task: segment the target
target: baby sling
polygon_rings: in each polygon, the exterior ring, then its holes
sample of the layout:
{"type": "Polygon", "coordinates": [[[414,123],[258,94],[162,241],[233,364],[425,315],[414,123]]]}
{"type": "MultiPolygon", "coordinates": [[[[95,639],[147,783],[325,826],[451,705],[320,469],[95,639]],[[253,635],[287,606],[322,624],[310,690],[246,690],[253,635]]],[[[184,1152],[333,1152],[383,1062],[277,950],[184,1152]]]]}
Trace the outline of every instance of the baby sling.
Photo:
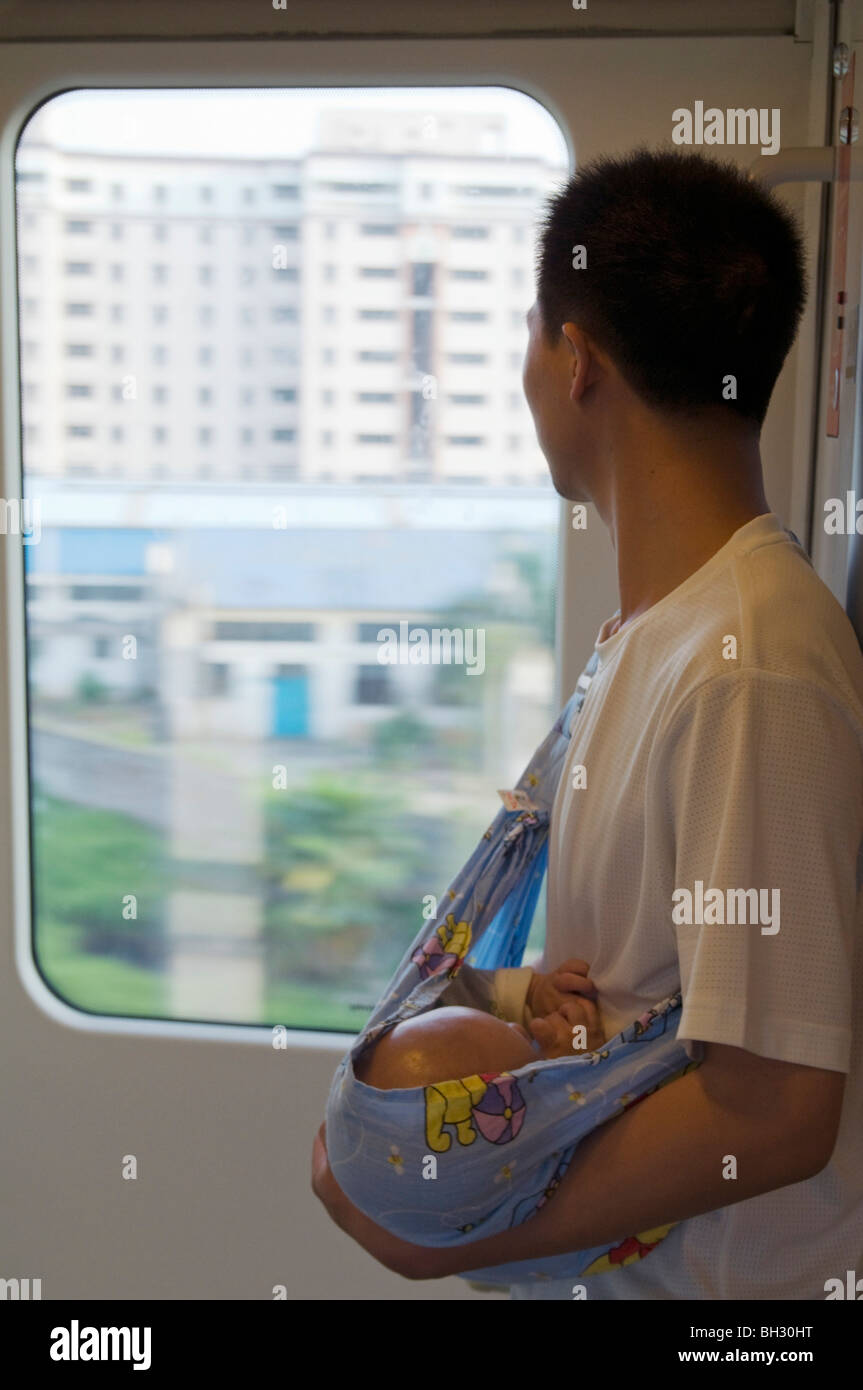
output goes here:
{"type": "MultiPolygon", "coordinates": [[[[546,868],[550,815],[569,747],[571,726],[579,714],[599,660],[595,651],[573,694],[471,856],[445,893],[433,922],[423,924],[370,1017],[335,1073],[328,1100],[326,1129],[329,1160],[335,1179],[355,1205],[392,1233],[414,1244],[436,1246],[469,1243],[523,1223],[553,1196],[581,1139],[650,1092],[698,1064],[675,1038],[681,1010],[680,994],[663,1000],[595,1052],[533,1062],[512,1072],[474,1075],[416,1088],[380,1091],[357,1080],[352,1061],[394,1024],[437,1005],[456,976],[520,965],[546,868]]],[[[589,1250],[471,1271],[466,1277],[504,1285],[536,1279],[579,1277],[617,1268],[645,1256],[672,1227],[668,1225],[589,1250]]]]}

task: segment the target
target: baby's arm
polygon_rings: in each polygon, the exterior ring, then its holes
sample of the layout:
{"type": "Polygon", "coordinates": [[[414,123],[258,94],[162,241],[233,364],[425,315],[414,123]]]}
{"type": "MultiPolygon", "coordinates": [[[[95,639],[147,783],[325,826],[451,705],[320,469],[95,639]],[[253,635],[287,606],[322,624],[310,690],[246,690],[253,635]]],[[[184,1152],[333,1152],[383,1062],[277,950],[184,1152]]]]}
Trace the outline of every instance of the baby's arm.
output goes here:
{"type": "Polygon", "coordinates": [[[530,1030],[535,1020],[545,1018],[567,1002],[589,1001],[596,998],[597,990],[587,973],[589,969],[587,962],[577,958],[569,958],[549,974],[541,974],[528,967],[478,969],[463,963],[454,979],[440,997],[440,1003],[447,1006],[456,1005],[481,1009],[507,1021],[518,1023],[530,1030]]]}
{"type": "Polygon", "coordinates": [[[543,1018],[560,1008],[564,1002],[585,996],[589,999],[595,999],[597,990],[587,973],[589,969],[587,962],[577,958],[569,958],[549,974],[541,974],[529,968],[501,968],[494,972],[493,991],[495,1000],[491,1010],[507,1021],[519,1023],[531,1030],[534,1019],[543,1018]]]}

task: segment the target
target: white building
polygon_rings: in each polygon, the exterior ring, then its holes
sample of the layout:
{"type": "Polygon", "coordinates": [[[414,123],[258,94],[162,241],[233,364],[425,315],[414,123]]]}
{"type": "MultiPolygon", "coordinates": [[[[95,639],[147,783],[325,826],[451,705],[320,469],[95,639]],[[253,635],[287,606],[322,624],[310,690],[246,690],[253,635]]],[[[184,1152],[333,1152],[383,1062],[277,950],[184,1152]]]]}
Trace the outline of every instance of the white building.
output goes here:
{"type": "Polygon", "coordinates": [[[533,297],[533,225],[548,192],[565,174],[541,159],[504,157],[502,117],[474,115],[428,116],[396,111],[342,111],[323,116],[307,156],[289,160],[104,154],[65,151],[25,137],[17,153],[22,376],[25,465],[31,475],[148,480],[186,477],[213,481],[337,483],[404,482],[534,484],[548,480],[521,388],[525,313],[533,297]]]}

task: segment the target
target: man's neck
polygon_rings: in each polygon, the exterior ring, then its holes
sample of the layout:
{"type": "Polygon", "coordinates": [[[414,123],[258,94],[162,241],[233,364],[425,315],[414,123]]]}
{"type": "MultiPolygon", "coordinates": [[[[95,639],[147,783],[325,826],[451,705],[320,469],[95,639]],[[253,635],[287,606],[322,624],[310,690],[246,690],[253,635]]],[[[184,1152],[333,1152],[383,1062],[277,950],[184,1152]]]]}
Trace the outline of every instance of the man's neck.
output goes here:
{"type": "Polygon", "coordinates": [[[606,475],[605,495],[596,502],[611,535],[616,552],[622,625],[641,614],[703,566],[743,525],[770,510],[764,491],[757,435],[705,426],[683,433],[665,428],[637,431],[637,446],[620,436],[612,444],[612,466],[606,475]]]}

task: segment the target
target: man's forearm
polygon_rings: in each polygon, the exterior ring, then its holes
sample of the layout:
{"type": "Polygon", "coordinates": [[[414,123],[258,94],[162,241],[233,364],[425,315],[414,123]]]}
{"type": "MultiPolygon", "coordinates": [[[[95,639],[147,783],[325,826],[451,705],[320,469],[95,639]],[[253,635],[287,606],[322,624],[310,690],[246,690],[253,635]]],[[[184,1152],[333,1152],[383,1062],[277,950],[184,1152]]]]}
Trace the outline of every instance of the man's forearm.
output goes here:
{"type": "Polygon", "coordinates": [[[458,1273],[503,1263],[587,1249],[725,1206],[811,1176],[826,1163],[835,1141],[844,1081],[842,1074],[761,1059],[735,1048],[709,1047],[702,1066],[665,1086],[589,1136],[580,1145],[556,1193],[535,1216],[510,1232],[440,1253],[440,1273],[458,1273]],[[732,1156],[737,1177],[723,1176],[732,1171],[732,1156]]]}

